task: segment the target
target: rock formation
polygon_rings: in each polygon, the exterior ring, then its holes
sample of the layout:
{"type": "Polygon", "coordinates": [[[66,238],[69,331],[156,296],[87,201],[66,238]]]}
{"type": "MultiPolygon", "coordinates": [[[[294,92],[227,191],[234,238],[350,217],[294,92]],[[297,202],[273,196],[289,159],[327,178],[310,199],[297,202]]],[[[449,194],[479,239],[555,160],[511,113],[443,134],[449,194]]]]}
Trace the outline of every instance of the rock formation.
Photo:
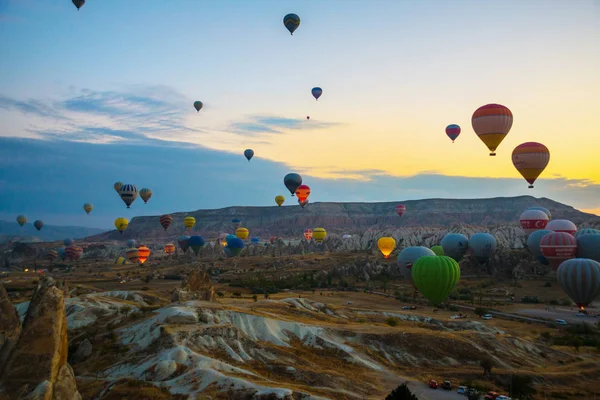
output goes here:
{"type": "Polygon", "coordinates": [[[67,327],[64,298],[62,291],[56,287],[53,279],[45,276],[39,282],[30,304],[22,326],[22,331],[14,348],[8,356],[2,372],[0,383],[0,394],[14,398],[53,400],[71,400],[82,399],[77,390],[73,371],[67,362],[68,350],[67,327]]]}
{"type": "Polygon", "coordinates": [[[2,376],[3,370],[9,355],[12,352],[21,332],[21,324],[18,312],[13,305],[2,283],[0,283],[0,377],[2,376]]]}
{"type": "Polygon", "coordinates": [[[192,270],[187,280],[182,283],[182,288],[175,289],[172,294],[172,301],[183,301],[194,300],[214,301],[215,293],[214,287],[211,280],[205,271],[200,273],[192,270]]]}

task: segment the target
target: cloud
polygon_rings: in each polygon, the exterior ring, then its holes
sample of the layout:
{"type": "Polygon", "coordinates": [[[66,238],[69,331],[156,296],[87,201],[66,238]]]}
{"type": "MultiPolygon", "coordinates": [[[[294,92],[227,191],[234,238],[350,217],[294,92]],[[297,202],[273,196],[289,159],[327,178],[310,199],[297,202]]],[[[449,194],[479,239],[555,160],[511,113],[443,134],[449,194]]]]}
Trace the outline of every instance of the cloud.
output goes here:
{"type": "Polygon", "coordinates": [[[65,117],[57,110],[41,101],[31,99],[23,101],[14,99],[1,95],[0,96],[0,108],[7,110],[15,110],[27,114],[31,114],[42,117],[49,117],[59,119],[64,119],[65,117]]]}
{"type": "Polygon", "coordinates": [[[290,130],[306,130],[327,129],[341,125],[341,123],[316,121],[314,120],[300,119],[272,116],[251,116],[244,121],[234,122],[230,124],[229,129],[235,133],[255,135],[266,134],[282,134],[290,130]]]}

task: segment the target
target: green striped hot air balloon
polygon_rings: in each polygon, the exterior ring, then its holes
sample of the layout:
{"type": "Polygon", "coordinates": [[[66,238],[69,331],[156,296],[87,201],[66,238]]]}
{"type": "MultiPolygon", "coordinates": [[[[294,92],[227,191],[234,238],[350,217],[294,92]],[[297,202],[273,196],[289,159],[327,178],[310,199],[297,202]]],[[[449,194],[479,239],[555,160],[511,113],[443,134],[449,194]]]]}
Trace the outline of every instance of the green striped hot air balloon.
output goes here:
{"type": "Polygon", "coordinates": [[[423,256],[414,263],[412,269],[412,273],[413,283],[422,294],[436,307],[444,301],[445,301],[460,279],[460,268],[458,263],[450,257],[446,256],[423,256]]]}

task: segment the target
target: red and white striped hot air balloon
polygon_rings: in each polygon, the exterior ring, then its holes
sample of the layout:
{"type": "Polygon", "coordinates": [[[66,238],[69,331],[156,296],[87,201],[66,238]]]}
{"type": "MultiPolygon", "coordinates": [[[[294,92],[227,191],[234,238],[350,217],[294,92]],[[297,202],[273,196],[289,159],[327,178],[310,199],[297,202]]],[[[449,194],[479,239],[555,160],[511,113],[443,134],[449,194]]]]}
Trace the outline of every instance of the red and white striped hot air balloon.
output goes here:
{"type": "Polygon", "coordinates": [[[568,233],[572,235],[575,235],[577,231],[577,226],[572,222],[568,220],[562,219],[551,220],[546,226],[545,229],[551,230],[555,232],[563,232],[568,233]]]}
{"type": "Polygon", "coordinates": [[[533,142],[527,142],[521,144],[514,149],[512,153],[512,160],[513,164],[518,171],[529,184],[530,189],[534,187],[533,184],[549,163],[550,157],[550,153],[547,147],[541,143],[533,142]]]}
{"type": "Polygon", "coordinates": [[[401,204],[399,204],[395,206],[396,213],[401,217],[405,213],[406,209],[405,205],[401,204]]]}
{"type": "Polygon", "coordinates": [[[562,262],[573,258],[576,256],[577,244],[575,237],[569,233],[563,232],[552,232],[543,236],[540,242],[540,249],[543,256],[548,260],[551,267],[556,270],[562,262]]]}
{"type": "Polygon", "coordinates": [[[490,156],[496,156],[495,150],[500,144],[509,132],[512,126],[513,120],[512,112],[505,106],[498,104],[487,104],[477,109],[472,116],[472,126],[475,132],[488,148],[490,151],[490,156]]]}
{"type": "Polygon", "coordinates": [[[520,219],[520,223],[521,227],[527,235],[528,235],[537,230],[545,229],[548,223],[549,223],[549,219],[546,213],[540,210],[528,209],[521,214],[520,219]]]}

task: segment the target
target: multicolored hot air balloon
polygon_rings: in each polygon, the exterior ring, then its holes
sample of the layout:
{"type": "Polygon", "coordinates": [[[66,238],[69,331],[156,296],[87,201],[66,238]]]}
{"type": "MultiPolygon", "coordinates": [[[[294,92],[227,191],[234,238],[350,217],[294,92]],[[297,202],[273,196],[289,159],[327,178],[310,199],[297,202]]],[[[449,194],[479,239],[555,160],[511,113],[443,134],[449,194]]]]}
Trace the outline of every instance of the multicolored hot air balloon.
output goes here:
{"type": "Polygon", "coordinates": [[[139,252],[137,248],[131,248],[126,250],[126,258],[132,263],[137,263],[139,260],[139,252]]]}
{"type": "Polygon", "coordinates": [[[542,254],[548,261],[551,267],[556,270],[561,263],[569,259],[575,258],[577,250],[577,242],[573,235],[565,232],[551,232],[542,237],[540,241],[540,249],[542,254]]]}
{"type": "Polygon", "coordinates": [[[151,189],[145,188],[144,188],[140,190],[139,194],[141,198],[142,198],[145,204],[146,204],[148,200],[152,197],[152,193],[151,189]]]}
{"type": "Polygon", "coordinates": [[[53,250],[49,250],[46,254],[45,257],[48,261],[53,262],[58,256],[58,255],[57,251],[53,250]]]}
{"type": "Polygon", "coordinates": [[[116,192],[119,193],[121,188],[121,187],[125,184],[119,181],[117,182],[115,182],[113,186],[116,192]]]}
{"type": "Polygon", "coordinates": [[[446,300],[460,279],[460,268],[457,261],[450,257],[446,256],[422,256],[412,265],[412,275],[413,283],[419,291],[422,294],[435,306],[437,306],[446,300]]]}
{"type": "Polygon", "coordinates": [[[404,248],[398,255],[397,263],[399,270],[401,276],[408,282],[412,282],[412,267],[415,262],[419,259],[424,256],[435,256],[435,253],[431,250],[425,247],[421,246],[412,246],[404,248]]]}
{"type": "Polygon", "coordinates": [[[312,94],[315,99],[318,100],[321,95],[322,95],[323,91],[320,87],[314,87],[311,91],[312,94]]]}
{"type": "Polygon", "coordinates": [[[539,210],[544,212],[548,216],[548,220],[550,220],[552,219],[552,215],[550,211],[546,208],[544,207],[537,206],[533,207],[530,207],[527,209],[532,210],[539,210]]]}
{"type": "Polygon", "coordinates": [[[474,233],[469,239],[469,249],[472,255],[478,263],[482,264],[486,263],[496,250],[497,246],[497,242],[495,237],[488,233],[474,233]]]}
{"type": "Polygon", "coordinates": [[[302,184],[296,189],[295,194],[298,199],[299,202],[303,202],[307,200],[307,199],[310,195],[311,191],[309,186],[304,184],[302,184]]]}
{"type": "Polygon", "coordinates": [[[251,159],[252,159],[254,155],[254,151],[251,149],[247,149],[244,151],[244,155],[247,159],[249,163],[251,159]]]}
{"type": "Polygon", "coordinates": [[[85,0],[72,0],[72,2],[76,7],[79,12],[79,10],[85,3],[85,0]]]}
{"type": "Polygon", "coordinates": [[[537,230],[545,229],[549,221],[547,214],[541,210],[527,209],[521,214],[520,219],[520,225],[524,232],[528,235],[532,233],[537,230]]]}
{"type": "Polygon", "coordinates": [[[136,186],[131,184],[124,184],[119,190],[119,194],[121,198],[124,202],[126,204],[127,208],[130,208],[130,206],[135,200],[138,196],[138,191],[136,186]]]}
{"type": "Polygon", "coordinates": [[[220,243],[223,247],[226,246],[227,242],[226,237],[229,235],[226,233],[221,233],[219,236],[219,241],[220,243]]]}
{"type": "Polygon", "coordinates": [[[445,235],[441,242],[441,245],[443,249],[445,256],[448,256],[459,262],[468,250],[468,241],[467,237],[461,234],[457,233],[450,233],[445,235]]]}
{"type": "Polygon", "coordinates": [[[164,245],[163,250],[166,254],[170,255],[174,253],[176,249],[174,244],[169,243],[164,245]]]}
{"type": "Polygon", "coordinates": [[[237,218],[232,219],[232,225],[234,229],[236,229],[241,226],[241,220],[237,218]]]}
{"type": "Polygon", "coordinates": [[[249,235],[249,231],[248,229],[243,227],[240,227],[236,229],[235,234],[236,237],[243,240],[246,240],[249,235]]]}
{"type": "Polygon", "coordinates": [[[319,243],[323,242],[326,237],[327,233],[325,229],[323,228],[315,228],[313,231],[313,240],[318,243],[319,243]]]}
{"type": "Polygon", "coordinates": [[[472,116],[472,126],[475,132],[487,147],[490,151],[490,156],[496,156],[495,151],[500,144],[509,132],[512,126],[513,120],[512,112],[505,106],[497,104],[487,104],[477,109],[472,116]]]}
{"type": "Polygon", "coordinates": [[[308,199],[301,201],[302,200],[298,200],[298,204],[303,208],[307,205],[309,204],[309,200],[308,199]]]}
{"type": "Polygon", "coordinates": [[[191,236],[189,240],[189,246],[194,252],[197,256],[200,250],[203,246],[204,246],[205,242],[202,236],[196,235],[195,236],[191,236]]]}
{"type": "Polygon", "coordinates": [[[225,238],[226,243],[228,243],[232,240],[237,238],[237,236],[233,234],[228,234],[225,238]]]}
{"type": "Polygon", "coordinates": [[[377,244],[380,251],[387,260],[388,256],[392,253],[396,246],[396,240],[392,237],[381,237],[380,239],[379,237],[377,244]]]}
{"type": "Polygon", "coordinates": [[[178,244],[184,253],[186,253],[186,252],[189,247],[189,242],[190,236],[185,235],[178,237],[178,244]]]}
{"type": "Polygon", "coordinates": [[[442,246],[438,245],[436,246],[432,246],[431,249],[437,257],[438,256],[442,256],[444,255],[444,251],[442,246]]]}
{"type": "Polygon", "coordinates": [[[196,222],[195,218],[191,216],[188,216],[184,218],[184,226],[188,229],[186,230],[191,230],[194,226],[196,222]]]}
{"type": "Polygon", "coordinates": [[[545,265],[549,265],[549,263],[542,253],[540,246],[541,240],[546,234],[554,232],[546,229],[538,230],[533,232],[528,236],[526,244],[528,249],[531,253],[541,264],[545,265]]]}
{"type": "Polygon", "coordinates": [[[143,264],[145,263],[151,252],[151,250],[147,247],[145,245],[141,245],[143,246],[138,247],[138,258],[140,263],[143,264]]]}
{"type": "Polygon", "coordinates": [[[160,225],[162,226],[165,231],[167,231],[173,220],[172,216],[168,214],[164,214],[166,215],[161,215],[159,218],[160,225]]]}
{"type": "Polygon", "coordinates": [[[33,224],[35,228],[39,231],[41,230],[44,225],[44,222],[40,220],[35,220],[33,224]]]}
{"type": "Polygon", "coordinates": [[[593,260],[580,258],[574,258],[561,263],[556,272],[557,279],[562,288],[567,294],[576,304],[582,310],[600,296],[600,263],[593,260]]]}
{"type": "Polygon", "coordinates": [[[577,239],[577,258],[585,258],[600,262],[600,234],[586,234],[580,235],[577,239]]]}
{"type": "Polygon", "coordinates": [[[406,206],[402,204],[399,204],[395,206],[396,213],[397,213],[401,218],[403,214],[404,214],[406,210],[406,206]]]}
{"type": "Polygon", "coordinates": [[[197,112],[199,112],[203,107],[203,103],[200,101],[195,101],[193,105],[197,112]]]}
{"type": "Polygon", "coordinates": [[[25,225],[27,221],[27,217],[24,215],[18,215],[16,219],[17,222],[21,227],[25,225]]]}
{"type": "Polygon", "coordinates": [[[126,241],[128,249],[129,248],[138,248],[137,243],[135,239],[130,239],[126,241]]]}
{"type": "Polygon", "coordinates": [[[446,127],[445,131],[447,135],[452,141],[453,144],[455,140],[460,134],[461,132],[461,129],[459,125],[455,124],[451,124],[446,127]]]}
{"type": "Polygon", "coordinates": [[[93,209],[93,205],[90,203],[85,203],[83,206],[83,208],[88,215],[90,214],[93,209]]]}
{"type": "Polygon", "coordinates": [[[584,229],[580,229],[574,234],[575,238],[578,239],[582,236],[587,235],[600,235],[600,230],[591,228],[582,228],[584,229]]]}
{"type": "Polygon", "coordinates": [[[299,16],[293,13],[292,13],[285,15],[283,19],[283,23],[286,28],[290,33],[292,36],[294,31],[298,28],[300,24],[300,20],[299,16]]]}
{"type": "Polygon", "coordinates": [[[122,234],[125,229],[127,229],[128,225],[128,220],[124,218],[120,217],[122,218],[117,218],[114,222],[114,224],[117,230],[122,234]]]}
{"type": "Polygon", "coordinates": [[[293,197],[295,192],[302,184],[302,178],[299,174],[295,173],[288,173],[284,178],[284,184],[286,187],[290,192],[293,197]]]}
{"type": "Polygon", "coordinates": [[[73,245],[74,241],[72,238],[67,238],[63,240],[63,243],[65,247],[67,247],[71,245],[73,245]]]}
{"type": "Polygon", "coordinates": [[[83,249],[74,245],[70,245],[65,248],[65,252],[66,258],[73,261],[78,260],[81,256],[83,252],[83,249]]]}
{"type": "Polygon", "coordinates": [[[529,184],[529,188],[534,188],[533,184],[549,163],[550,157],[550,153],[547,147],[541,143],[533,142],[527,142],[521,144],[514,149],[512,153],[512,160],[513,164],[518,171],[529,184]]]}
{"type": "Polygon", "coordinates": [[[304,233],[304,238],[308,241],[310,241],[313,235],[313,233],[312,229],[305,229],[304,233]]]}
{"type": "Polygon", "coordinates": [[[280,208],[285,201],[285,197],[282,195],[277,195],[275,198],[275,202],[280,208]]]}
{"type": "Polygon", "coordinates": [[[577,226],[572,222],[568,220],[562,219],[551,220],[546,226],[546,229],[557,232],[565,232],[571,235],[575,235],[577,231],[577,226]]]}
{"type": "Polygon", "coordinates": [[[116,259],[115,258],[114,264],[121,265],[126,264],[127,260],[125,257],[124,257],[121,256],[116,259]]]}

